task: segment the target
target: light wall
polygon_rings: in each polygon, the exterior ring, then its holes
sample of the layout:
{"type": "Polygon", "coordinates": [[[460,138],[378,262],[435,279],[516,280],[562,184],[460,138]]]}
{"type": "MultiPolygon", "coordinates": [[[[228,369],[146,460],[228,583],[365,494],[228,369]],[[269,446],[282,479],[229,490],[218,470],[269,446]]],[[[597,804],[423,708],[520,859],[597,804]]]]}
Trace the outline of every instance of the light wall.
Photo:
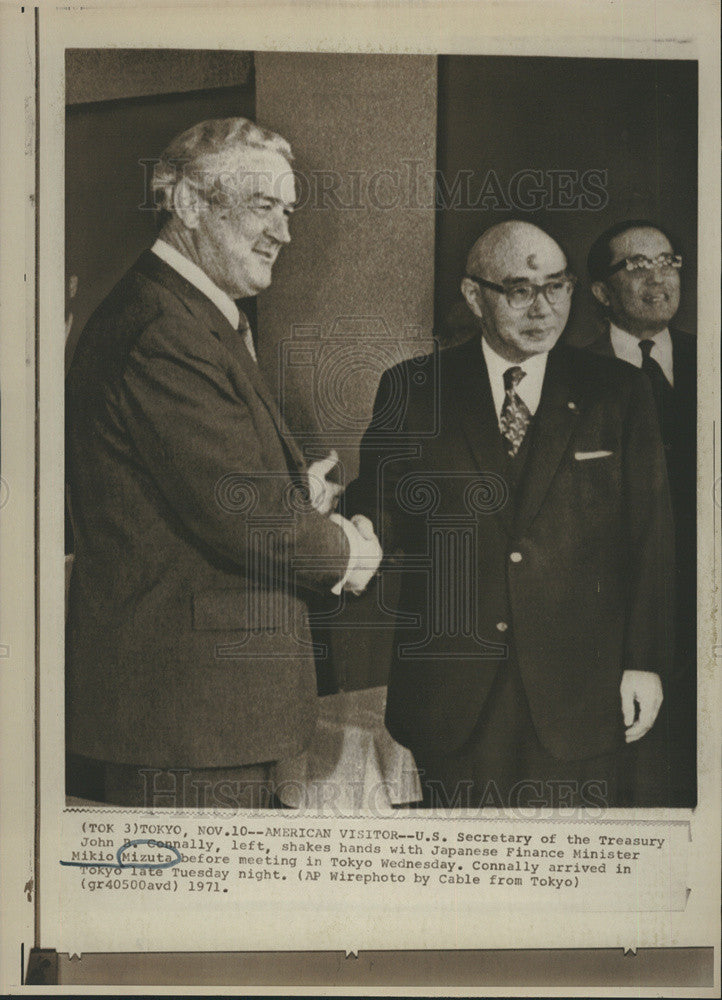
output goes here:
{"type": "Polygon", "coordinates": [[[348,478],[356,474],[359,438],[367,423],[380,373],[398,360],[430,349],[433,314],[435,219],[432,200],[419,189],[436,168],[436,57],[352,54],[256,53],[256,120],[282,134],[292,143],[299,180],[301,206],[292,220],[292,242],[276,263],[273,286],[258,298],[259,357],[270,382],[278,387],[287,420],[307,446],[337,446],[348,478]]]}
{"type": "MultiPolygon", "coordinates": [[[[436,160],[437,80],[435,56],[256,53],[256,120],[284,135],[293,145],[302,205],[292,220],[292,242],[275,265],[273,286],[258,298],[259,359],[268,379],[277,389],[287,421],[308,451],[320,454],[335,446],[343,463],[342,477],[348,482],[358,473],[358,441],[368,422],[381,372],[403,358],[432,349],[435,218],[432,186],[436,160]]],[[[328,644],[317,661],[320,689],[332,690],[336,682],[349,690],[386,683],[393,634],[386,616],[376,607],[376,589],[360,598],[349,603],[327,632],[315,630],[316,639],[328,644]]]]}

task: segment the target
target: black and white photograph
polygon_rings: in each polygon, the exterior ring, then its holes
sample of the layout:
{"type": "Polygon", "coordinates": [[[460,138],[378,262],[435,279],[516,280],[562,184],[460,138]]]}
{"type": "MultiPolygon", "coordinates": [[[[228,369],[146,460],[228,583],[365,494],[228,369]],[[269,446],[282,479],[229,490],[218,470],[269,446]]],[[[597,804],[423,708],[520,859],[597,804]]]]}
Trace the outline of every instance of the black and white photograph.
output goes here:
{"type": "Polygon", "coordinates": [[[353,799],[343,782],[373,773],[365,807],[387,786],[394,805],[452,808],[689,807],[696,805],[696,374],[697,64],[693,61],[125,50],[66,51],[66,453],[68,572],[66,711],[69,796],[123,806],[277,807],[353,799]],[[310,79],[324,86],[290,116],[291,95],[310,79]],[[328,98],[341,80],[347,100],[328,98]]]}
{"type": "Polygon", "coordinates": [[[3,8],[9,39],[0,59],[3,257],[1,275],[0,668],[3,720],[3,891],[11,932],[0,954],[11,996],[38,988],[281,992],[558,995],[712,995],[719,984],[720,688],[719,600],[720,54],[713,45],[720,8],[709,2],[402,2],[254,3],[3,8]]]}

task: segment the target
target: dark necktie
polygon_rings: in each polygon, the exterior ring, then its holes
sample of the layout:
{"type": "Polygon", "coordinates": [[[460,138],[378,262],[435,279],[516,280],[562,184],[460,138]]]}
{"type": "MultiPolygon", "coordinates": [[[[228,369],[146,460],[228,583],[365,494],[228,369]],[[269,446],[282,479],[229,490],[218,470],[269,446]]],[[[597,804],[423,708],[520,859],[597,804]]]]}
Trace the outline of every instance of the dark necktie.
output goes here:
{"type": "Polygon", "coordinates": [[[517,393],[516,388],[526,374],[520,366],[514,366],[504,372],[505,397],[500,416],[500,428],[507,445],[507,453],[512,457],[516,456],[522,444],[531,419],[530,411],[517,393]]]}
{"type": "Polygon", "coordinates": [[[648,339],[639,340],[639,346],[642,353],[642,370],[650,380],[659,416],[662,418],[664,408],[663,404],[668,385],[666,378],[658,362],[650,356],[655,341],[648,339]]]}
{"type": "Polygon", "coordinates": [[[254,344],[253,343],[252,332],[247,318],[243,312],[239,310],[239,321],[238,332],[243,340],[245,346],[255,363],[257,360],[254,344]]]}

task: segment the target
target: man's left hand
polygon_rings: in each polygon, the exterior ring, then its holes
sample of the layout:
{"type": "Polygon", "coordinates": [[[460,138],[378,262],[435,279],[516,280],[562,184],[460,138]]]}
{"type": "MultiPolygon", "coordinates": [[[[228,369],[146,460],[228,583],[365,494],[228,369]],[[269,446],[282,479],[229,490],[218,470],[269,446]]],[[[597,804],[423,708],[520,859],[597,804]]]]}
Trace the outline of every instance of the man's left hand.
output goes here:
{"type": "Polygon", "coordinates": [[[336,450],[331,450],[326,458],[314,462],[307,468],[307,478],[310,501],[314,509],[321,514],[327,514],[336,507],[339,495],[344,488],[339,484],[330,482],[326,478],[329,473],[338,463],[339,459],[336,450]]]}
{"type": "Polygon", "coordinates": [[[626,670],[623,675],[620,687],[624,724],[626,728],[625,741],[629,743],[639,740],[647,733],[654,723],[663,700],[662,684],[658,674],[646,671],[626,670]],[[638,706],[639,712],[635,722],[636,706],[638,706]]]}

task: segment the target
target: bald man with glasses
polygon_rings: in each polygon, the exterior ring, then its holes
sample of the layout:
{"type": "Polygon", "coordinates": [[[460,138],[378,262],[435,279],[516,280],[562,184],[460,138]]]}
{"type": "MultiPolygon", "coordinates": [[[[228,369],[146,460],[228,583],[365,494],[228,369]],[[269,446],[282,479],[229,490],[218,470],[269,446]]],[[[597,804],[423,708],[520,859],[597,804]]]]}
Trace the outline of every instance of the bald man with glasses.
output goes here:
{"type": "Polygon", "coordinates": [[[669,662],[672,526],[664,457],[649,383],[640,373],[614,359],[600,358],[558,343],[568,319],[575,281],[561,247],[544,232],[527,222],[509,221],[492,227],[472,246],[460,290],[480,325],[482,335],[430,357],[411,359],[383,374],[371,423],[362,441],[360,477],[350,490],[354,508],[363,510],[376,525],[385,553],[397,553],[402,585],[385,721],[393,737],[412,750],[421,776],[425,807],[526,808],[634,805],[636,795],[628,765],[630,746],[645,737],[660,709],[669,662]]]}

